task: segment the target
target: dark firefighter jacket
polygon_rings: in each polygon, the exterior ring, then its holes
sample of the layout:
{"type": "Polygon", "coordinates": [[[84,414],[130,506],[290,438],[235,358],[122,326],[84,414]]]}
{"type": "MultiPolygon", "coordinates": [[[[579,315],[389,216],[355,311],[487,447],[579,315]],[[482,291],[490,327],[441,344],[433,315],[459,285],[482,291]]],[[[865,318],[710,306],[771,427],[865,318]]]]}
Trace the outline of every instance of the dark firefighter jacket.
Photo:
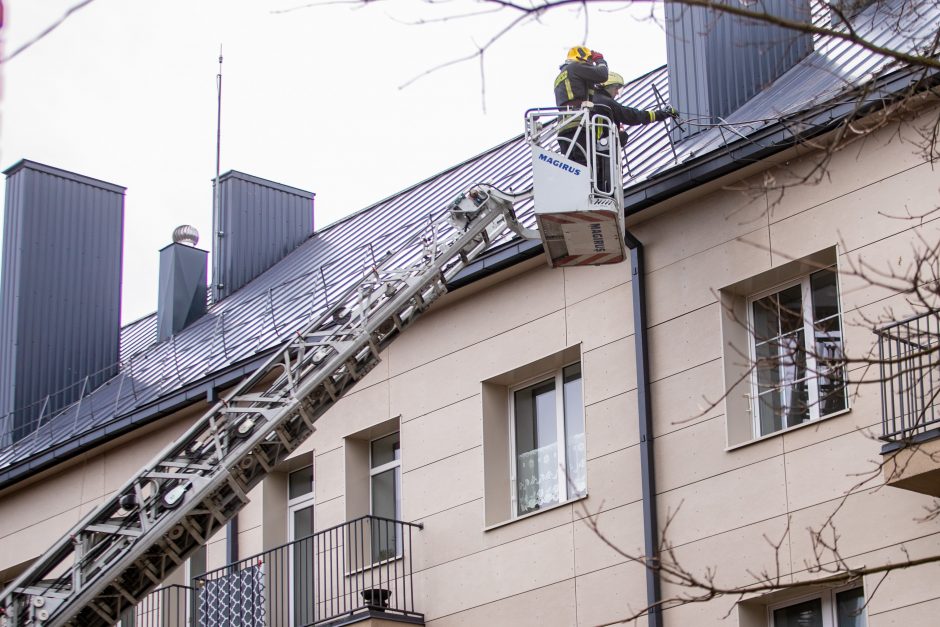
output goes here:
{"type": "Polygon", "coordinates": [[[592,99],[595,105],[594,112],[611,118],[615,124],[632,125],[644,125],[658,120],[658,116],[650,111],[641,110],[621,105],[602,88],[599,88],[592,99]]]}
{"type": "Polygon", "coordinates": [[[579,106],[583,100],[591,100],[595,92],[594,85],[607,81],[608,75],[607,61],[601,58],[596,65],[584,62],[568,61],[560,67],[560,72],[555,80],[554,87],[556,106],[579,106]]]}

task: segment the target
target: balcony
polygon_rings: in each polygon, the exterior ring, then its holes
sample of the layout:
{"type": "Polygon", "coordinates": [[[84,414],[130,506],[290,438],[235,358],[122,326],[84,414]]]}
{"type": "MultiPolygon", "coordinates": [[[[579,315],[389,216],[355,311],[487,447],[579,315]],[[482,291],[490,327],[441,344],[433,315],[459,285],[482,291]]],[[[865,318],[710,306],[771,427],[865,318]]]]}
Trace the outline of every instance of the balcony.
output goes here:
{"type": "Polygon", "coordinates": [[[370,516],[365,516],[212,571],[194,578],[191,586],[171,586],[155,590],[136,607],[134,614],[123,619],[121,627],[334,627],[351,623],[378,626],[393,623],[425,624],[423,614],[416,611],[412,578],[412,558],[413,535],[422,525],[370,516]]]}
{"type": "Polygon", "coordinates": [[[876,330],[879,340],[880,379],[882,390],[882,441],[883,469],[886,484],[934,496],[940,496],[940,396],[940,317],[934,311],[887,325],[876,330]]]}

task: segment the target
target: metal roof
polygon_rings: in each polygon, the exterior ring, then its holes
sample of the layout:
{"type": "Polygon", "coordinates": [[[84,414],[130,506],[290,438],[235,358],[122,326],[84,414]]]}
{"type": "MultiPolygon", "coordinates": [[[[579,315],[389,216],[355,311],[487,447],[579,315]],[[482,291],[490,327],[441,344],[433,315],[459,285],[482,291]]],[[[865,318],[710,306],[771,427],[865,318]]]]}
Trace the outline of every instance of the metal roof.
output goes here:
{"type": "MultiPolygon", "coordinates": [[[[266,355],[353,282],[371,259],[409,236],[416,226],[439,214],[457,194],[476,184],[489,183],[508,191],[526,189],[531,185],[530,152],[522,134],[318,231],[277,264],[227,298],[213,305],[205,316],[165,342],[157,343],[155,314],[125,325],[122,333],[120,373],[110,381],[41,426],[32,435],[0,451],[0,487],[123,432],[196,401],[250,372],[266,355]]],[[[632,127],[625,151],[625,195],[657,181],[668,187],[670,174],[703,157],[729,151],[729,147],[786,124],[783,118],[844,96],[848,88],[870,81],[880,72],[893,68],[883,57],[847,42],[832,42],[815,51],[727,118],[728,126],[708,128],[671,149],[666,124],[632,127]]],[[[919,13],[901,0],[890,3],[908,11],[884,20],[884,5],[869,7],[854,25],[858,31],[878,44],[913,50],[934,30],[940,11],[932,2],[919,13]]],[[[621,102],[642,109],[658,106],[654,87],[668,100],[667,71],[664,66],[630,82],[620,95],[621,102]]],[[[533,248],[507,238],[493,245],[498,249],[495,266],[507,263],[507,250],[531,256],[533,248]]],[[[516,207],[522,222],[531,228],[534,223],[530,199],[516,207]]]]}

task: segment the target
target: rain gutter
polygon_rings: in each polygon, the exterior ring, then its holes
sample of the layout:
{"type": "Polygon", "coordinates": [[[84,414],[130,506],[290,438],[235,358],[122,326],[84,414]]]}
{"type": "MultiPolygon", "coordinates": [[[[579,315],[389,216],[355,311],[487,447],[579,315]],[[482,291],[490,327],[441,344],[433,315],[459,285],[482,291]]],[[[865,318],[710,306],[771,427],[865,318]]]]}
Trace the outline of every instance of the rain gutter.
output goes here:
{"type": "Polygon", "coordinates": [[[651,404],[646,301],[644,251],[642,243],[627,230],[623,236],[630,251],[632,275],[631,280],[637,388],[637,410],[639,421],[639,431],[646,581],[648,616],[648,627],[662,627],[661,588],[658,565],[659,561],[658,517],[656,501],[654,452],[653,443],[653,419],[651,404]]]}
{"type": "Polygon", "coordinates": [[[859,119],[906,97],[911,86],[918,85],[918,92],[929,90],[940,84],[940,72],[924,78],[915,70],[906,70],[886,78],[872,89],[872,93],[858,101],[860,93],[855,89],[839,101],[810,113],[803,113],[780,121],[720,149],[711,151],[698,158],[694,158],[625,190],[624,207],[628,217],[644,209],[749,165],[754,164],[796,145],[834,130],[848,119],[859,119]]]}
{"type": "Polygon", "coordinates": [[[523,261],[542,254],[544,249],[540,240],[515,240],[486,253],[459,272],[447,283],[448,290],[453,291],[523,261]]]}
{"type": "Polygon", "coordinates": [[[161,397],[158,401],[72,437],[62,442],[45,449],[40,453],[12,463],[0,471],[0,491],[27,477],[59,464],[68,459],[99,446],[104,442],[126,433],[190,406],[195,402],[202,401],[212,397],[216,390],[234,385],[263,365],[275,350],[271,349],[250,360],[238,364],[165,397],[161,397]]]}

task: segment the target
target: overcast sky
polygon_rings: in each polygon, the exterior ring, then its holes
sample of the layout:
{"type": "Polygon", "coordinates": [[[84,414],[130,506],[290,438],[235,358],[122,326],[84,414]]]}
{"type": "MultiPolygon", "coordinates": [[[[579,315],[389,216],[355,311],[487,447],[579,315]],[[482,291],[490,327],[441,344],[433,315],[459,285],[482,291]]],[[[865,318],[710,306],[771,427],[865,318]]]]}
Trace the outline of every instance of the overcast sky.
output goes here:
{"type": "MultiPolygon", "coordinates": [[[[277,13],[305,3],[283,0],[94,0],[35,45],[0,67],[0,166],[5,169],[23,157],[126,187],[122,317],[126,323],[155,310],[159,249],[169,243],[173,228],[187,222],[200,230],[200,248],[211,247],[211,181],[215,174],[216,78],[220,43],[223,55],[222,172],[233,169],[315,192],[315,222],[318,229],[522,132],[526,108],[552,105],[552,83],[568,47],[583,43],[604,53],[613,69],[630,79],[665,63],[665,36],[644,2],[628,10],[603,2],[588,12],[565,8],[513,30],[487,52],[482,69],[477,59],[440,69],[401,89],[403,84],[438,65],[473,53],[513,17],[507,12],[415,25],[414,21],[479,12],[485,5],[461,0],[430,5],[418,0],[391,0],[356,9],[342,3],[277,13]]],[[[5,0],[4,55],[9,54],[55,21],[79,0],[5,0]]]]}

